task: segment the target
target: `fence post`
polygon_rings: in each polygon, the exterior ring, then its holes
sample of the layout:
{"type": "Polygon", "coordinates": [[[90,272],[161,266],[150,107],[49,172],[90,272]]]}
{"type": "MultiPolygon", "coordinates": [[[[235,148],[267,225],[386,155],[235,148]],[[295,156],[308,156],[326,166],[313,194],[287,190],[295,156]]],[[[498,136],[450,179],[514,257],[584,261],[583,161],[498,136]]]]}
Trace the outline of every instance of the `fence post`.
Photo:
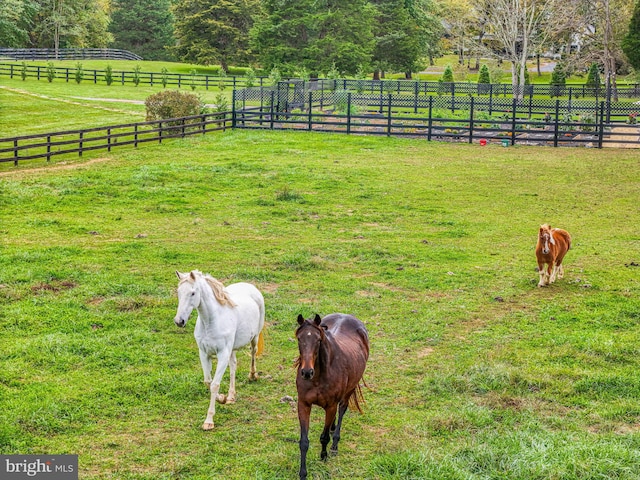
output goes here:
{"type": "Polygon", "coordinates": [[[558,143],[559,125],[558,126],[559,118],[559,105],[560,101],[556,99],[555,113],[554,134],[554,147],[558,147],[558,143]]]}
{"type": "Polygon", "coordinates": [[[516,117],[517,101],[515,97],[512,101],[512,120],[511,139],[511,143],[512,147],[515,143],[516,129],[516,117]]]}
{"type": "Polygon", "coordinates": [[[309,90],[309,99],[308,118],[308,130],[312,130],[312,110],[313,92],[309,90]]]}
{"type": "Polygon", "coordinates": [[[134,147],[137,148],[138,146],[138,126],[136,123],[134,126],[134,147]]]}
{"type": "Polygon", "coordinates": [[[432,111],[433,97],[432,94],[429,98],[428,119],[428,132],[427,136],[428,136],[427,140],[431,142],[432,134],[432,111]]]}
{"type": "Polygon", "coordinates": [[[598,148],[602,148],[603,146],[604,124],[604,102],[603,100],[600,104],[600,115],[598,129],[598,148]]]}
{"type": "Polygon", "coordinates": [[[417,115],[418,109],[418,101],[419,87],[419,83],[417,80],[414,85],[414,113],[416,113],[417,115]]]}
{"type": "Polygon", "coordinates": [[[493,90],[493,84],[490,84],[489,99],[489,115],[492,115],[492,108],[493,90]]]}
{"type": "Polygon", "coordinates": [[[270,129],[274,129],[274,97],[275,91],[271,89],[270,114],[270,129]]]}
{"type": "Polygon", "coordinates": [[[470,97],[470,110],[469,131],[469,144],[471,144],[473,139],[474,116],[474,96],[470,97]]]}
{"type": "Polygon", "coordinates": [[[108,152],[111,152],[111,128],[108,128],[107,131],[107,148],[108,152]]]}
{"type": "Polygon", "coordinates": [[[391,136],[391,127],[392,123],[391,119],[392,109],[391,103],[392,105],[392,94],[388,94],[388,100],[387,121],[387,136],[391,136]]]}
{"type": "Polygon", "coordinates": [[[347,134],[350,134],[351,126],[351,94],[352,96],[351,92],[347,93],[347,134]]]}
{"type": "MultiPolygon", "coordinates": [[[[237,124],[236,103],[236,90],[235,87],[232,93],[232,103],[231,107],[232,115],[232,126],[231,124],[232,129],[235,129],[237,124]]],[[[226,120],[225,120],[223,125],[226,125],[226,120]]]]}
{"type": "Polygon", "coordinates": [[[83,151],[83,134],[82,130],[79,134],[79,150],[78,152],[80,157],[82,157],[83,151]]]}
{"type": "Polygon", "coordinates": [[[163,131],[162,126],[162,121],[159,121],[158,124],[158,138],[160,145],[162,142],[162,135],[163,131]]]}
{"type": "Polygon", "coordinates": [[[47,162],[51,161],[50,160],[51,154],[51,135],[48,135],[47,138],[47,162]]]}
{"type": "Polygon", "coordinates": [[[14,166],[18,166],[18,141],[16,138],[14,141],[14,166]]]}

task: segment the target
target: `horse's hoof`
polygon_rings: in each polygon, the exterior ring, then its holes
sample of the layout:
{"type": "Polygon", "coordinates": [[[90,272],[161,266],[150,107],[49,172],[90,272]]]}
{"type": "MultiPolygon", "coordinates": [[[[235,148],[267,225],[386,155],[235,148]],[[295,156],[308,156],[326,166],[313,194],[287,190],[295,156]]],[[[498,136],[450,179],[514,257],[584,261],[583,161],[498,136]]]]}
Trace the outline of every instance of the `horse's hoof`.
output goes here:
{"type": "Polygon", "coordinates": [[[257,374],[253,374],[249,376],[249,380],[252,381],[257,381],[259,377],[258,376],[257,374]]]}
{"type": "Polygon", "coordinates": [[[236,402],[236,398],[234,397],[227,396],[225,404],[226,403],[227,405],[231,404],[235,404],[236,402]]]}
{"type": "Polygon", "coordinates": [[[227,395],[219,394],[216,397],[216,401],[221,404],[226,404],[227,402],[227,395]]]}
{"type": "Polygon", "coordinates": [[[202,430],[205,431],[209,431],[214,429],[214,423],[209,423],[205,422],[202,427],[202,430]]]}

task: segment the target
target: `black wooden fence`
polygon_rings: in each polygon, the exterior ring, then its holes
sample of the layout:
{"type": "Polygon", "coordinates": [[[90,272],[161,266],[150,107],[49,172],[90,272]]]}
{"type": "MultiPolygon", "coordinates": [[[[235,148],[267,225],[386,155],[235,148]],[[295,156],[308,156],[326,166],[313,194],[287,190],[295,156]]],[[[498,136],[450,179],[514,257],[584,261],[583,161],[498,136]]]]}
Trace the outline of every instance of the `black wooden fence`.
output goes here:
{"type": "Polygon", "coordinates": [[[270,90],[253,89],[234,92],[234,124],[235,128],[298,129],[337,132],[352,134],[422,137],[428,140],[499,143],[505,146],[518,144],[564,146],[587,146],[600,148],[608,144],[639,146],[640,131],[636,125],[629,125],[621,120],[635,121],[635,114],[617,115],[619,122],[614,122],[607,102],[584,101],[579,109],[567,110],[568,101],[553,100],[551,104],[537,105],[533,109],[530,104],[512,99],[502,99],[499,105],[493,104],[493,112],[488,111],[492,105],[488,100],[477,97],[462,97],[452,106],[449,99],[431,95],[415,97],[389,94],[372,96],[337,90],[331,95],[321,91],[307,91],[305,97],[296,96],[290,89],[270,90]]]}
{"type": "Polygon", "coordinates": [[[143,60],[141,57],[127,50],[104,48],[61,48],[56,50],[47,48],[0,48],[0,58],[8,58],[18,60],[70,60],[93,59],[135,60],[143,60]]]}
{"type": "Polygon", "coordinates": [[[97,150],[105,150],[109,151],[113,148],[132,145],[136,147],[141,144],[151,142],[159,142],[173,138],[182,138],[188,136],[223,130],[232,126],[232,112],[217,112],[213,113],[186,117],[117,125],[87,129],[66,131],[4,138],[0,138],[0,163],[12,162],[17,166],[21,160],[45,159],[49,161],[53,156],[68,154],[76,154],[81,156],[86,152],[97,150]]]}
{"type": "MultiPolygon", "coordinates": [[[[111,71],[111,81],[116,84],[143,85],[158,85],[191,88],[214,88],[227,87],[238,88],[247,86],[247,77],[243,76],[190,74],[175,73],[131,71],[115,71],[111,71]]],[[[50,72],[53,72],[53,82],[57,79],[67,82],[75,82],[77,69],[66,67],[52,67],[37,65],[0,63],[0,76],[12,78],[35,78],[39,80],[49,79],[50,72]]],[[[83,69],[81,82],[107,84],[107,72],[103,70],[83,69]]],[[[268,77],[255,77],[255,84],[263,86],[269,83],[268,77]]]]}

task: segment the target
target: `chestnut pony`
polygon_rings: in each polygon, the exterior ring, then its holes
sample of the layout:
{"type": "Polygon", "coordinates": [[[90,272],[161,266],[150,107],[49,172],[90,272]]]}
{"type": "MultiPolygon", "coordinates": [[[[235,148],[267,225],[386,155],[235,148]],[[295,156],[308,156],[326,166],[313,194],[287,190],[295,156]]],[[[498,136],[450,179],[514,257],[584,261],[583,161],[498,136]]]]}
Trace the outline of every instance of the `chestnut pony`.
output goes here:
{"type": "Polygon", "coordinates": [[[296,362],[297,368],[298,415],[300,426],[300,479],[307,479],[306,457],[309,446],[308,432],[312,405],[317,405],[325,409],[325,423],[320,439],[322,447],[321,459],[326,461],[330,432],[333,432],[332,455],[337,453],[343,416],[349,406],[362,412],[360,405],[362,395],[359,383],[362,378],[369,354],[368,333],[363,323],[352,315],[336,313],[321,318],[317,313],[313,319],[305,320],[300,314],[297,320],[299,325],[296,334],[300,355],[296,362]]]}
{"type": "Polygon", "coordinates": [[[571,238],[569,233],[562,229],[556,228],[552,228],[547,223],[540,226],[536,248],[536,254],[540,279],[538,286],[542,287],[554,282],[558,278],[563,278],[564,272],[562,262],[567,252],[571,246],[571,238]]]}

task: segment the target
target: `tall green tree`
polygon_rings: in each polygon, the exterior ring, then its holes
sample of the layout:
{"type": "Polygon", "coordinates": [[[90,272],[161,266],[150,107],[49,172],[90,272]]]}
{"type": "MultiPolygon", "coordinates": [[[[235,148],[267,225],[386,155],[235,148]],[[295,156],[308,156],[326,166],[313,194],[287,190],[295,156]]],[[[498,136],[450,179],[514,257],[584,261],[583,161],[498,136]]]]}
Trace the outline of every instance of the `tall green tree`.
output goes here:
{"type": "Polygon", "coordinates": [[[173,33],[173,15],[170,10],[171,0],[112,0],[113,8],[109,30],[113,35],[114,39],[112,47],[131,51],[149,60],[171,60],[175,57],[167,48],[175,45],[173,33]]]}
{"type": "Polygon", "coordinates": [[[636,71],[640,72],[640,0],[636,0],[634,10],[629,25],[628,31],[625,37],[623,38],[621,46],[623,51],[630,63],[636,71]]]}
{"type": "Polygon", "coordinates": [[[108,46],[112,39],[111,35],[108,31],[110,0],[36,0],[39,8],[33,23],[34,27],[30,32],[31,40],[31,46],[57,49],[61,48],[80,47],[78,48],[95,47],[100,48],[108,46]]]}
{"type": "Polygon", "coordinates": [[[255,25],[251,33],[253,47],[265,70],[277,65],[284,75],[290,75],[299,70],[305,69],[316,74],[329,71],[333,66],[343,74],[355,74],[359,68],[369,66],[373,49],[373,26],[375,10],[366,0],[263,0],[264,15],[255,25]]]}
{"type": "Polygon", "coordinates": [[[374,30],[375,44],[373,55],[374,78],[379,79],[378,72],[387,70],[408,72],[408,77],[414,71],[423,53],[418,24],[406,8],[405,0],[370,0],[375,7],[377,12],[374,30]]]}
{"type": "Polygon", "coordinates": [[[28,46],[29,37],[28,33],[31,26],[37,10],[37,4],[31,0],[3,0],[0,3],[0,46],[17,48],[26,47],[28,46]]]}
{"type": "Polygon", "coordinates": [[[175,18],[175,34],[177,45],[174,50],[178,57],[184,61],[207,65],[219,63],[226,72],[231,63],[248,63],[251,59],[248,35],[253,23],[252,16],[259,8],[259,0],[177,0],[173,10],[175,18]]]}

